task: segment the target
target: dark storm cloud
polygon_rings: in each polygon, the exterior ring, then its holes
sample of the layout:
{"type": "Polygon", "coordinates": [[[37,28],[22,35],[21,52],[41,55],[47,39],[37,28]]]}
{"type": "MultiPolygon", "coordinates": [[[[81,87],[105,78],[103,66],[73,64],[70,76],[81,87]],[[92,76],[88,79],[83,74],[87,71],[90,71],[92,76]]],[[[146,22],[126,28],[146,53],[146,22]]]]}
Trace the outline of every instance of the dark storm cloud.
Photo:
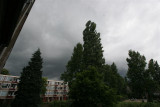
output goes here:
{"type": "Polygon", "coordinates": [[[18,39],[8,60],[5,67],[8,68],[13,75],[19,75],[25,65],[26,66],[28,62],[34,51],[35,51],[39,48],[41,49],[42,55],[44,62],[43,66],[44,76],[54,79],[58,79],[61,73],[65,71],[65,66],[70,58],[74,47],[78,42],[83,42],[83,38],[82,33],[85,27],[85,23],[89,20],[94,21],[97,25],[97,31],[101,33],[101,37],[104,51],[104,56],[106,60],[106,63],[110,64],[114,61],[118,67],[119,71],[122,75],[125,75],[127,68],[127,64],[126,59],[128,56],[128,50],[131,49],[138,51],[147,57],[147,61],[152,58],[159,61],[160,59],[159,55],[160,51],[158,50],[159,46],[160,36],[159,38],[160,30],[160,25],[159,27],[160,19],[160,0],[96,0],[36,0],[36,1],[26,21],[18,39]]]}

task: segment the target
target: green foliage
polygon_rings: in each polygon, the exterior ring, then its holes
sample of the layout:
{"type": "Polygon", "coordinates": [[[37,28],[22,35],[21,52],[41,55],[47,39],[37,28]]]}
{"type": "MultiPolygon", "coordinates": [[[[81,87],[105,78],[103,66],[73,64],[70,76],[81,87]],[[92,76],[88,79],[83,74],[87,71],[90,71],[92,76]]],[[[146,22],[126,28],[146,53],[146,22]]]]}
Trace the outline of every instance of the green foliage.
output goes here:
{"type": "Polygon", "coordinates": [[[155,66],[156,62],[152,59],[151,59],[148,64],[148,68],[144,74],[145,90],[147,94],[147,96],[148,102],[152,102],[153,100],[153,93],[158,90],[156,90],[158,87],[158,82],[157,80],[156,82],[154,77],[156,76],[156,67],[155,66]]]}
{"type": "Polygon", "coordinates": [[[65,82],[69,82],[69,86],[71,83],[73,79],[74,81],[77,72],[80,72],[82,67],[82,61],[83,49],[82,44],[78,43],[76,46],[75,48],[74,46],[74,51],[72,55],[70,61],[69,59],[68,63],[66,67],[66,71],[62,74],[61,75],[61,79],[65,81],[65,82]]]}
{"type": "MultiPolygon", "coordinates": [[[[96,24],[93,22],[89,21],[86,23],[86,27],[83,33],[83,39],[84,41],[83,48],[81,44],[77,44],[77,45],[74,49],[74,51],[71,58],[66,67],[66,71],[61,75],[61,79],[69,83],[70,92],[69,90],[69,96],[73,102],[73,106],[77,106],[80,107],[84,106],[95,107],[100,106],[104,107],[106,106],[108,107],[113,106],[117,99],[117,96],[114,90],[113,90],[106,85],[103,80],[103,74],[104,69],[103,68],[105,64],[105,61],[103,57],[103,53],[101,41],[100,37],[100,33],[97,33],[95,29],[96,29],[96,24]]],[[[117,72],[113,65],[114,72],[117,72]]]]}
{"type": "Polygon", "coordinates": [[[69,95],[71,99],[74,99],[74,106],[76,106],[83,107],[81,106],[98,107],[96,106],[101,105],[103,107],[107,106],[108,107],[113,106],[113,105],[116,101],[116,96],[114,91],[104,84],[101,78],[103,77],[99,74],[99,73],[95,67],[91,66],[89,66],[87,70],[85,70],[82,72],[78,73],[76,79],[74,80],[70,89],[69,95]]]}
{"type": "Polygon", "coordinates": [[[105,65],[104,68],[104,81],[106,84],[107,85],[110,87],[115,88],[117,88],[117,85],[118,81],[116,80],[116,76],[115,76],[113,71],[112,70],[110,65],[105,65]]]}
{"type": "MultiPolygon", "coordinates": [[[[160,90],[160,68],[159,65],[157,61],[154,62],[154,70],[155,70],[154,74],[153,74],[153,79],[155,84],[156,83],[156,89],[155,92],[158,92],[160,90]]],[[[160,99],[160,96],[154,96],[158,98],[157,100],[159,100],[160,99]],[[159,97],[159,98],[158,97],[159,97]]]]}
{"type": "Polygon", "coordinates": [[[12,99],[1,99],[0,102],[0,107],[11,107],[10,104],[12,101],[12,99]]]}
{"type": "Polygon", "coordinates": [[[132,97],[141,98],[142,98],[146,97],[148,102],[152,102],[153,100],[153,93],[159,90],[159,86],[160,86],[159,82],[160,76],[160,68],[157,62],[152,59],[149,61],[148,65],[148,69],[145,70],[146,62],[146,60],[144,56],[140,55],[140,54],[141,53],[130,50],[129,53],[130,58],[127,58],[128,66],[128,71],[127,75],[129,87],[131,88],[132,93],[132,97]]]}
{"type": "Polygon", "coordinates": [[[159,65],[157,61],[154,61],[154,70],[153,77],[154,81],[156,81],[158,85],[159,90],[160,88],[160,69],[159,65]]]}
{"type": "Polygon", "coordinates": [[[116,75],[118,75],[118,72],[117,67],[114,62],[113,62],[111,66],[111,68],[112,72],[116,75]]]}
{"type": "Polygon", "coordinates": [[[7,69],[3,68],[0,74],[7,75],[9,75],[9,71],[7,69]]]}
{"type": "Polygon", "coordinates": [[[99,68],[97,69],[101,68],[102,68],[102,67],[105,63],[105,61],[103,57],[103,53],[101,41],[100,37],[100,33],[97,33],[95,29],[96,29],[96,24],[94,22],[88,21],[86,25],[86,27],[84,31],[83,32],[83,38],[84,42],[83,46],[84,50],[83,53],[83,57],[84,69],[88,67],[89,66],[93,66],[99,68]]]}
{"type": "Polygon", "coordinates": [[[144,71],[145,73],[146,60],[145,56],[140,55],[140,53],[138,52],[134,52],[136,51],[129,50],[129,58],[126,59],[128,63],[128,73],[127,71],[128,84],[132,91],[132,96],[138,98],[142,98],[142,97],[144,94],[144,71]]]}
{"type": "Polygon", "coordinates": [[[12,107],[38,107],[38,104],[39,106],[41,100],[40,97],[41,90],[42,84],[42,73],[41,68],[42,70],[42,65],[43,61],[42,63],[41,53],[39,49],[33,54],[33,55],[28,64],[28,66],[24,67],[20,77],[20,81],[18,85],[18,91],[14,94],[16,95],[14,100],[12,104],[12,107]]]}
{"type": "Polygon", "coordinates": [[[44,95],[47,90],[46,88],[47,86],[47,78],[43,77],[42,78],[42,83],[41,90],[41,94],[44,95]]]}
{"type": "Polygon", "coordinates": [[[119,74],[116,66],[114,62],[111,66],[109,65],[105,65],[104,68],[104,80],[105,84],[109,86],[109,87],[114,89],[117,93],[118,95],[122,95],[125,94],[124,90],[126,90],[126,85],[124,80],[119,74]]]}

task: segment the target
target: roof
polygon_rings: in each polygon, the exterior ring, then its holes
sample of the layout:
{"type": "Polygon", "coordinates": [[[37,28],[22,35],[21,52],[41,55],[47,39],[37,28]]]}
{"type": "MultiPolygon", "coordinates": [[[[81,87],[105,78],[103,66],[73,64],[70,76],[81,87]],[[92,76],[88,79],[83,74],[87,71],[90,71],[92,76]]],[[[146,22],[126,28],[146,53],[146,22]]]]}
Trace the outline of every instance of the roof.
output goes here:
{"type": "Polygon", "coordinates": [[[19,77],[19,76],[7,75],[0,74],[0,76],[12,77],[20,78],[19,77]]]}
{"type": "Polygon", "coordinates": [[[24,5],[27,0],[0,0],[0,46],[8,46],[9,43],[12,37],[12,35],[17,24],[21,11],[24,5]]]}

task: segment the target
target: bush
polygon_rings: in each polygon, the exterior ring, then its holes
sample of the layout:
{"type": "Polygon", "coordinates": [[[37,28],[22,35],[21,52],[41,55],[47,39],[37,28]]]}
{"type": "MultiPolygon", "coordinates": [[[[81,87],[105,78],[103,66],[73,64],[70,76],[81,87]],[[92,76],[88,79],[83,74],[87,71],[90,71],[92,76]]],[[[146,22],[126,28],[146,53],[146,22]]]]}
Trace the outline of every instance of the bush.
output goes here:
{"type": "Polygon", "coordinates": [[[9,99],[6,100],[0,99],[0,107],[10,107],[11,102],[13,101],[9,99]]]}

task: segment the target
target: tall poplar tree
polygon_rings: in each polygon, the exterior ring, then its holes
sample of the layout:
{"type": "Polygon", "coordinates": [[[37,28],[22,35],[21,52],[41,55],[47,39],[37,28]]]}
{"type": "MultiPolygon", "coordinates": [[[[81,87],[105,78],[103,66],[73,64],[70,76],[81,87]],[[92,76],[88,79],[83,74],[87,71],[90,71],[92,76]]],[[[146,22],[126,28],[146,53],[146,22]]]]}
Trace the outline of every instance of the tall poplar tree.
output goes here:
{"type": "Polygon", "coordinates": [[[32,55],[32,57],[29,62],[28,65],[29,66],[24,67],[20,77],[20,81],[18,85],[18,91],[14,94],[16,95],[14,100],[11,105],[13,107],[38,107],[38,104],[39,106],[41,100],[40,97],[41,90],[42,84],[42,73],[41,68],[42,70],[42,65],[43,61],[42,63],[41,53],[39,49],[32,55]]]}
{"type": "Polygon", "coordinates": [[[159,65],[157,61],[156,60],[154,64],[155,72],[155,73],[153,77],[156,82],[158,83],[160,89],[160,69],[159,65]]]}
{"type": "Polygon", "coordinates": [[[72,83],[69,94],[70,98],[74,100],[73,101],[74,106],[81,107],[81,106],[90,107],[95,107],[99,106],[104,107],[108,107],[113,106],[113,105],[116,101],[116,96],[113,90],[108,87],[104,82],[103,80],[102,73],[103,67],[105,63],[105,61],[103,57],[103,53],[100,36],[100,33],[97,33],[95,29],[96,29],[96,24],[93,22],[89,21],[86,23],[86,27],[84,31],[83,32],[83,38],[84,42],[83,47],[82,67],[82,71],[77,73],[75,78],[72,83]]]}
{"type": "Polygon", "coordinates": [[[138,98],[142,98],[145,91],[144,90],[144,75],[146,63],[146,59],[145,56],[139,54],[141,53],[137,52],[134,51],[130,50],[129,50],[129,58],[126,59],[128,63],[128,69],[127,76],[130,88],[131,88],[133,97],[138,98]]]}
{"type": "Polygon", "coordinates": [[[155,65],[154,67],[155,61],[152,59],[151,59],[148,64],[148,69],[145,71],[144,76],[145,91],[147,95],[146,98],[147,96],[147,101],[150,102],[154,101],[153,100],[153,93],[156,91],[157,87],[157,83],[154,79],[154,76],[156,72],[155,65]]]}
{"type": "Polygon", "coordinates": [[[93,66],[99,69],[100,68],[105,64],[105,61],[103,57],[103,52],[102,47],[103,49],[101,42],[100,33],[97,33],[96,30],[96,24],[93,22],[89,21],[86,23],[86,27],[84,31],[83,32],[83,39],[84,43],[83,46],[84,50],[83,53],[83,57],[84,69],[85,69],[89,66],[93,66]]]}

